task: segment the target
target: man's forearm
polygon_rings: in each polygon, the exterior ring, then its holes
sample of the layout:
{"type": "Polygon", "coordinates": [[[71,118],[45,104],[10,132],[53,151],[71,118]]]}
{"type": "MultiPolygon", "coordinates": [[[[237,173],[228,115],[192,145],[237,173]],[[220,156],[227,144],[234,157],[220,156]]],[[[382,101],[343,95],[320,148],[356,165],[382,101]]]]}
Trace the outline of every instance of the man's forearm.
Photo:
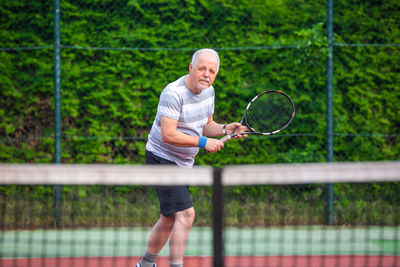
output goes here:
{"type": "Polygon", "coordinates": [[[216,121],[211,121],[205,126],[203,130],[203,134],[206,136],[213,137],[215,137],[223,135],[223,130],[224,124],[220,124],[215,122],[216,121]]]}
{"type": "Polygon", "coordinates": [[[163,142],[167,143],[171,145],[182,147],[195,147],[197,146],[199,141],[199,137],[197,136],[191,136],[181,132],[177,131],[173,132],[169,132],[168,134],[163,134],[162,137],[163,142]]]}

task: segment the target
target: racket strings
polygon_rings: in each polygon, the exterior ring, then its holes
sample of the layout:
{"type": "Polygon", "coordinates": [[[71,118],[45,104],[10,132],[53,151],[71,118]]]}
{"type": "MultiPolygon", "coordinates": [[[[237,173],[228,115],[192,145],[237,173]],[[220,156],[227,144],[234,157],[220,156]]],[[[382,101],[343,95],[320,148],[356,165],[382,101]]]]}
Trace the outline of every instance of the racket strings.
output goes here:
{"type": "Polygon", "coordinates": [[[252,128],[253,131],[264,133],[268,133],[276,131],[281,129],[286,126],[289,122],[292,116],[293,112],[293,106],[290,100],[285,96],[279,93],[268,93],[260,96],[251,104],[248,110],[246,115],[246,119],[248,126],[252,128]]]}

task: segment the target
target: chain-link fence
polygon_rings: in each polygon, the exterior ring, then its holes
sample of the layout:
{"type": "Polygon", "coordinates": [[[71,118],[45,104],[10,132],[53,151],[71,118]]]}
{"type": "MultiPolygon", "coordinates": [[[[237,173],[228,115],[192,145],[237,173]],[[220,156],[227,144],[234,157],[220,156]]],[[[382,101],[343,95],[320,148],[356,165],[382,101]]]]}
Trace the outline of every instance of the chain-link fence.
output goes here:
{"type": "MultiPolygon", "coordinates": [[[[278,89],[290,94],[296,105],[296,116],[292,125],[280,135],[267,138],[251,137],[244,141],[229,142],[221,153],[201,154],[197,159],[198,164],[226,165],[256,163],[317,162],[327,160],[327,137],[333,136],[333,161],[396,160],[399,154],[399,67],[400,31],[397,23],[400,17],[400,4],[396,0],[359,2],[349,1],[334,1],[333,43],[330,48],[326,32],[327,10],[325,1],[193,1],[189,0],[157,1],[60,0],[60,18],[61,114],[61,163],[119,163],[142,164],[146,139],[155,115],[160,92],[169,83],[186,74],[192,53],[198,48],[209,47],[216,49],[220,53],[221,67],[215,84],[216,98],[215,120],[222,123],[240,120],[242,110],[253,95],[263,90],[278,89]],[[327,59],[333,47],[333,99],[327,99],[327,59]],[[327,104],[333,100],[333,132],[327,132],[327,104]]],[[[0,6],[1,21],[0,42],[0,152],[0,162],[54,162],[54,110],[55,50],[54,3],[50,1],[1,1],[0,6]]]]}
{"type": "MultiPolygon", "coordinates": [[[[400,2],[396,0],[376,1],[344,1],[246,0],[240,1],[166,0],[89,0],[19,1],[3,0],[0,4],[0,163],[48,163],[56,161],[67,163],[100,163],[143,164],[146,139],[155,116],[160,93],[167,84],[187,74],[191,56],[198,48],[209,47],[218,51],[221,61],[220,71],[214,84],[216,95],[214,120],[224,123],[240,120],[243,109],[255,94],[266,90],[277,89],[288,93],[296,104],[296,116],[290,127],[280,134],[269,137],[252,137],[227,143],[224,149],[214,154],[200,153],[195,163],[217,166],[244,164],[340,161],[363,161],[398,160],[400,144],[400,109],[397,103],[400,98],[399,52],[400,46],[400,2]],[[329,13],[333,13],[332,31],[330,36],[329,13]]],[[[394,198],[398,184],[387,187],[372,186],[363,191],[353,185],[344,188],[335,185],[335,197],[340,203],[333,214],[333,186],[293,186],[281,188],[275,192],[290,201],[299,202],[306,200],[314,191],[312,198],[325,199],[328,191],[328,222],[343,222],[340,212],[341,203],[369,206],[362,201],[350,200],[342,196],[379,195],[383,191],[394,198]]],[[[234,198],[268,196],[268,185],[228,190],[234,198]]],[[[55,216],[60,226],[60,187],[56,187],[55,216]]],[[[53,197],[53,189],[29,188],[38,196],[47,195],[53,197]]],[[[19,195],[12,187],[2,188],[3,196],[8,194],[19,195]]],[[[320,224],[326,218],[325,205],[321,200],[320,224]]],[[[357,224],[365,221],[346,218],[345,223],[357,224]]],[[[245,204],[236,206],[241,215],[245,204]]],[[[68,195],[69,188],[64,188],[64,195],[68,195]]],[[[190,193],[199,194],[196,188],[190,193]]]]}

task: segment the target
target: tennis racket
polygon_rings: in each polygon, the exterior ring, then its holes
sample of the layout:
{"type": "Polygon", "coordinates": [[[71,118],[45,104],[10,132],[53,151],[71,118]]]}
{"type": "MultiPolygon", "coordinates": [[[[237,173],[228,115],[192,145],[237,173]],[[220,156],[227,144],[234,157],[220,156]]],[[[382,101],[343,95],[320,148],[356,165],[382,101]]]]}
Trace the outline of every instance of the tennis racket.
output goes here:
{"type": "Polygon", "coordinates": [[[249,131],[241,133],[236,133],[237,127],[234,132],[220,139],[224,143],[239,134],[256,135],[264,135],[264,136],[276,134],[289,126],[295,115],[295,105],[289,96],[283,92],[276,90],[271,90],[260,93],[251,100],[247,106],[240,122],[242,125],[247,127],[249,131]]]}

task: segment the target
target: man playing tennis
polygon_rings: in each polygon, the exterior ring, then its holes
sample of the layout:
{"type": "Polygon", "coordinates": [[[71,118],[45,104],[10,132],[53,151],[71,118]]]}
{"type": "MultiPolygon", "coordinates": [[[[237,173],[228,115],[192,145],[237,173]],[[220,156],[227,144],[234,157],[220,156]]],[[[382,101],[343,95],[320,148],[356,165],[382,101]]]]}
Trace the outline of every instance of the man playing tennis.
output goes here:
{"type": "MultiPolygon", "coordinates": [[[[213,119],[215,93],[212,85],[219,71],[219,57],[216,51],[209,49],[202,49],[195,52],[189,65],[189,74],[182,77],[166,86],[160,96],[157,113],[146,145],[145,164],[170,164],[189,168],[193,166],[195,157],[201,147],[209,153],[214,153],[224,148],[224,143],[217,139],[204,137],[215,137],[231,133],[238,127],[237,133],[244,132],[247,128],[236,122],[224,125],[216,123],[213,119]]],[[[154,186],[160,202],[160,218],[151,231],[145,253],[140,262],[135,267],[155,267],[156,257],[169,239],[170,255],[170,267],[182,267],[184,254],[190,229],[194,220],[195,213],[187,186],[154,186]]],[[[236,138],[245,137],[239,134],[236,138]]]]}

